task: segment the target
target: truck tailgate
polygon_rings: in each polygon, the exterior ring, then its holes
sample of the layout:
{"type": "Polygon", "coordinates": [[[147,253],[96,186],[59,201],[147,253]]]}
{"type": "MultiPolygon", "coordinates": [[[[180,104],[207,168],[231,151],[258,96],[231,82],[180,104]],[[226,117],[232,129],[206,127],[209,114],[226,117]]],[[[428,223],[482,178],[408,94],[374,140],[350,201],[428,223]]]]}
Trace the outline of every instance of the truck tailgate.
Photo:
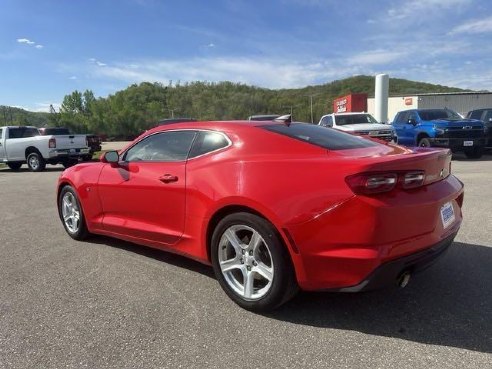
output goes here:
{"type": "Polygon", "coordinates": [[[66,149],[79,148],[83,148],[87,147],[86,136],[87,135],[59,135],[55,136],[51,136],[56,139],[56,148],[61,150],[66,149]]]}

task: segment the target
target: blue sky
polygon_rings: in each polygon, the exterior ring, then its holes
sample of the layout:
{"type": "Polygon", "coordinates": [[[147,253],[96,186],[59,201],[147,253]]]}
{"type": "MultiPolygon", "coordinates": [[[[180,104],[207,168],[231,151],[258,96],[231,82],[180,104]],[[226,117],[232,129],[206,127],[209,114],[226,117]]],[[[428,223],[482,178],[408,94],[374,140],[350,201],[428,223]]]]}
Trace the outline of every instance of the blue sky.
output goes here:
{"type": "Polygon", "coordinates": [[[492,2],[488,0],[259,0],[79,0],[0,0],[2,15],[0,25],[0,105],[18,106],[35,111],[47,111],[50,103],[59,106],[64,96],[75,90],[91,89],[98,96],[105,97],[134,83],[159,81],[167,85],[171,81],[232,81],[272,88],[304,87],[360,74],[390,73],[390,76],[465,88],[492,90],[492,2]]]}

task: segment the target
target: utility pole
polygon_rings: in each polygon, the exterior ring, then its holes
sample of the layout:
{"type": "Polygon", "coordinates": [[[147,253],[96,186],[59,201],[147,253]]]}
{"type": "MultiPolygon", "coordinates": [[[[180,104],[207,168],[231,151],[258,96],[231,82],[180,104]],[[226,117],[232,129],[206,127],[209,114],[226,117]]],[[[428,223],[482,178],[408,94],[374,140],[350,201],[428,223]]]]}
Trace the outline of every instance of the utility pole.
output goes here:
{"type": "Polygon", "coordinates": [[[310,98],[310,109],[311,121],[312,125],[314,123],[313,112],[313,97],[321,94],[319,93],[314,93],[316,94],[303,95],[310,98]]]}
{"type": "Polygon", "coordinates": [[[171,118],[174,118],[174,111],[179,111],[179,109],[168,109],[171,113],[171,118]]]}

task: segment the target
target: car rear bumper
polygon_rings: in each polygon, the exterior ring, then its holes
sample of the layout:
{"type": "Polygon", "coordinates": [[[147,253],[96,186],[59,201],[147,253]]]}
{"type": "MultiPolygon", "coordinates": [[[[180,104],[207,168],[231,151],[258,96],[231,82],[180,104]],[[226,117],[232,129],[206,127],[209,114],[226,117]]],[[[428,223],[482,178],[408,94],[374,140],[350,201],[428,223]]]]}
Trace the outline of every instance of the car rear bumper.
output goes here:
{"type": "Polygon", "coordinates": [[[345,292],[356,292],[373,290],[391,286],[395,286],[400,282],[400,278],[406,273],[412,275],[426,269],[436,262],[446,252],[453,242],[457,232],[456,232],[441,241],[433,245],[429,248],[419,252],[387,262],[381,265],[362,281],[356,285],[337,289],[331,289],[332,291],[345,292]]]}

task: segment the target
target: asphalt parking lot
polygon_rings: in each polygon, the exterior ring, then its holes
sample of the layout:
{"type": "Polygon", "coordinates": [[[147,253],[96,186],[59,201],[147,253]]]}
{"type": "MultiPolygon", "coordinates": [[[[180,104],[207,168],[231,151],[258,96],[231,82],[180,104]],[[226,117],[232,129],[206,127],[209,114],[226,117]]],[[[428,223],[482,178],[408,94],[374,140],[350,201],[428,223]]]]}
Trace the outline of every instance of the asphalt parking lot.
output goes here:
{"type": "Polygon", "coordinates": [[[408,287],[402,290],[386,290],[362,294],[302,293],[278,311],[264,315],[254,314],[241,309],[225,296],[213,276],[211,268],[174,255],[103,237],[95,237],[87,242],[77,242],[67,236],[57,216],[55,200],[55,183],[63,167],[48,166],[48,171],[37,173],[0,169],[0,368],[301,368],[491,368],[492,357],[492,154],[472,162],[459,155],[452,161],[453,171],[465,184],[464,224],[452,248],[433,268],[413,278],[408,287]]]}

